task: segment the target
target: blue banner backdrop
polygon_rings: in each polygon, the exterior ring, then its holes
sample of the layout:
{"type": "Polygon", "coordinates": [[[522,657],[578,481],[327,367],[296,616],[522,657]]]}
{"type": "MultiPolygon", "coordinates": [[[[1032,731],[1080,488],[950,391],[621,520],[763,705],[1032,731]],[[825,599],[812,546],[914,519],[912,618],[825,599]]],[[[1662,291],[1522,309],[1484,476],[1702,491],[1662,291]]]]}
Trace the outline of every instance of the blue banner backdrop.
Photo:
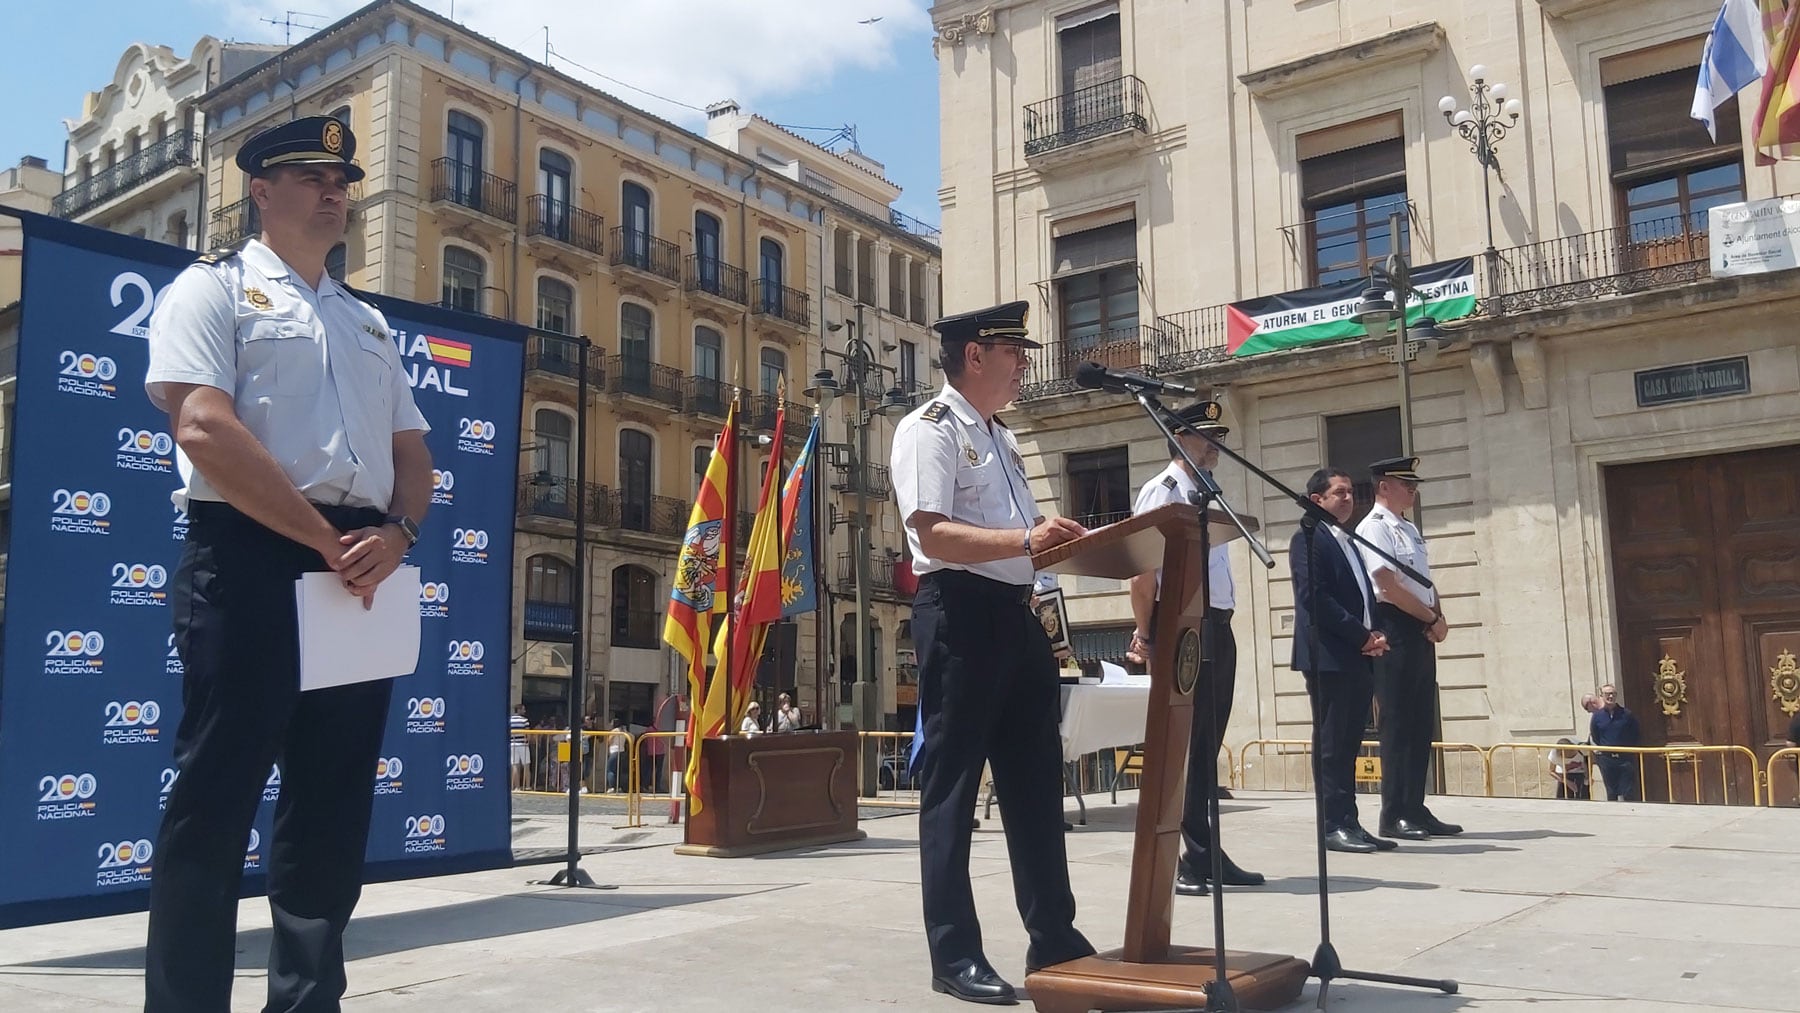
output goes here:
{"type": "MultiPolygon", "coordinates": [[[[144,395],[147,326],[160,295],[193,253],[38,216],[19,214],[25,228],[23,292],[12,441],[12,514],[0,704],[0,880],[0,928],[143,909],[157,860],[153,852],[165,795],[177,776],[170,755],[181,712],[182,665],[173,648],[167,590],[185,537],[185,517],[170,501],[179,483],[168,419],[144,395]]],[[[416,674],[397,680],[376,783],[368,872],[372,882],[504,866],[511,863],[507,733],[514,502],[525,329],[512,324],[371,295],[387,317],[424,415],[436,471],[433,504],[409,560],[422,568],[423,645],[416,674]]],[[[245,853],[245,896],[260,894],[280,771],[274,768],[245,853]]]]}

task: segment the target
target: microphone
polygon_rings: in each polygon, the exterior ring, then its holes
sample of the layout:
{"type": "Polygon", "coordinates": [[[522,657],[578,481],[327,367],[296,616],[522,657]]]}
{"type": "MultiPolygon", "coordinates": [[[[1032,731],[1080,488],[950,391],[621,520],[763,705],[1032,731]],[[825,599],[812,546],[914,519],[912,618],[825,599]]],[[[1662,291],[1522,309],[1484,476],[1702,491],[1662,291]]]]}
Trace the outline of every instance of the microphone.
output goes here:
{"type": "Polygon", "coordinates": [[[1089,389],[1098,389],[1114,392],[1132,393],[1143,390],[1196,397],[1200,396],[1200,391],[1194,388],[1174,383],[1154,379],[1137,374],[1107,369],[1098,363],[1090,361],[1081,363],[1076,369],[1075,382],[1078,387],[1089,389]]]}

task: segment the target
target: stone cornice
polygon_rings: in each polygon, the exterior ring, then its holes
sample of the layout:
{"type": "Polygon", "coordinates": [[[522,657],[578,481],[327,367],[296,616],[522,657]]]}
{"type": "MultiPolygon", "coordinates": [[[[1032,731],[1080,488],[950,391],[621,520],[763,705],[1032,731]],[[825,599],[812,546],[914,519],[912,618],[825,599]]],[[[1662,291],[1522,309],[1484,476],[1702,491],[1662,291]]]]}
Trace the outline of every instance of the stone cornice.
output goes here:
{"type": "Polygon", "coordinates": [[[1240,75],[1239,80],[1254,95],[1260,98],[1274,98],[1317,87],[1351,73],[1365,73],[1374,68],[1423,60],[1441,49],[1446,41],[1445,29],[1437,22],[1427,22],[1350,45],[1240,75]]]}
{"type": "Polygon", "coordinates": [[[1622,5],[1623,0],[1538,0],[1539,5],[1551,18],[1578,18],[1594,13],[1607,6],[1622,5]]]}

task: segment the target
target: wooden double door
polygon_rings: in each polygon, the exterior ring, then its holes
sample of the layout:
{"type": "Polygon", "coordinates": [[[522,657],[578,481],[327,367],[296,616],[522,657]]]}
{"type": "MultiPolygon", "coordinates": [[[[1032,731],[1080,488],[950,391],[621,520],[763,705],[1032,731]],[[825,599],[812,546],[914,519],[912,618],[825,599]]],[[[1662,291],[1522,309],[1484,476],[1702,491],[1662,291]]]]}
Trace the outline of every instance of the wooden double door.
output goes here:
{"type": "MultiPolygon", "coordinates": [[[[1609,539],[1620,642],[1620,668],[1614,679],[1622,700],[1638,716],[1645,745],[1741,745],[1755,752],[1757,771],[1784,742],[1792,715],[1786,706],[1800,706],[1800,676],[1794,675],[1795,656],[1800,654],[1800,445],[1612,467],[1605,471],[1609,539]]],[[[1645,762],[1645,798],[1749,804],[1757,775],[1747,760],[1695,753],[1671,762],[1645,762]]],[[[1777,802],[1797,800],[1793,768],[1786,764],[1771,786],[1777,802]]]]}

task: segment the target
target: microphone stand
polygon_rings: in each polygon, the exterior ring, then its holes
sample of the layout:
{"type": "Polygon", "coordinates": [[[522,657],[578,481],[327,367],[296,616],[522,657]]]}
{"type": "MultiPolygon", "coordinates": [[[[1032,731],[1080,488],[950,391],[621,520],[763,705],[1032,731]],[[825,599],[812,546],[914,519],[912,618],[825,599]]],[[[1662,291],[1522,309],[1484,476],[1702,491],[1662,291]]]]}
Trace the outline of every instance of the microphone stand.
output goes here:
{"type": "MultiPolygon", "coordinates": [[[[1170,414],[1151,390],[1140,388],[1131,392],[1194,476],[1200,489],[1189,496],[1200,518],[1200,565],[1203,636],[1210,623],[1210,528],[1206,515],[1209,503],[1216,503],[1267,567],[1274,567],[1273,559],[1232,508],[1210,473],[1197,465],[1175,437],[1170,414]]],[[[1215,740],[1215,716],[1209,703],[1206,723],[1201,729],[1201,743],[1213,766],[1206,797],[1212,888],[1211,893],[1215,944],[1213,949],[1214,979],[1206,988],[1205,1013],[1237,1013],[1241,1008],[1226,975],[1223,870],[1223,854],[1220,839],[1220,819],[1216,764],[1218,744],[1215,740]]],[[[1211,678],[1234,678],[1236,673],[1222,673],[1213,668],[1211,678]]],[[[1204,690],[1211,694],[1211,683],[1204,690]]]]}
{"type": "MultiPolygon", "coordinates": [[[[1320,778],[1322,760],[1317,747],[1321,729],[1318,691],[1311,694],[1313,743],[1312,760],[1320,914],[1320,942],[1311,961],[1311,976],[1320,979],[1317,1008],[1324,1010],[1330,983],[1339,978],[1437,990],[1447,994],[1457,994],[1460,985],[1452,979],[1431,979],[1345,969],[1330,937],[1327,851],[1324,840],[1324,801],[1320,778]]],[[[1345,531],[1352,541],[1395,566],[1401,572],[1425,586],[1434,586],[1425,576],[1351,530],[1339,526],[1335,518],[1322,507],[1254,465],[1207,432],[1195,428],[1194,433],[1299,506],[1302,512],[1301,526],[1307,531],[1308,594],[1314,603],[1318,601],[1317,574],[1313,550],[1318,524],[1324,523],[1345,531]]],[[[1239,1007],[1224,973],[1222,854],[1219,842],[1219,815],[1216,778],[1209,797],[1215,943],[1215,980],[1207,989],[1206,1013],[1236,1013],[1239,1007]]],[[[1272,569],[1275,564],[1266,550],[1248,531],[1223,498],[1223,493],[1210,475],[1198,468],[1178,443],[1164,417],[1167,412],[1148,387],[1128,387],[1196,477],[1203,491],[1195,497],[1201,509],[1202,558],[1205,562],[1209,535],[1204,513],[1206,501],[1215,499],[1244,536],[1265,566],[1272,569]]],[[[1308,626],[1311,657],[1319,657],[1317,618],[1308,626]]]]}

